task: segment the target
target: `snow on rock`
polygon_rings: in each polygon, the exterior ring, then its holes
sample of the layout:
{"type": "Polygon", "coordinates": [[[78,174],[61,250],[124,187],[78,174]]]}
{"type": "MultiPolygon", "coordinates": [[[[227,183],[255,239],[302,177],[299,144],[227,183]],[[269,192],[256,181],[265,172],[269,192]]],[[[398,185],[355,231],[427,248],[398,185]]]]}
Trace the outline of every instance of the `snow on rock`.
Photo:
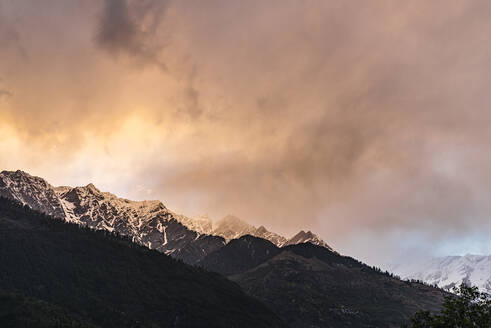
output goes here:
{"type": "Polygon", "coordinates": [[[95,229],[113,232],[130,237],[135,242],[171,255],[185,258],[192,263],[196,256],[201,256],[222,246],[226,242],[248,234],[269,240],[279,247],[287,245],[307,242],[331,249],[328,245],[317,236],[310,232],[302,231],[289,240],[282,236],[267,230],[264,226],[256,227],[234,216],[229,215],[214,223],[208,216],[190,218],[173,212],[166,208],[162,202],[156,200],[150,201],[133,201],[119,197],[107,192],[102,192],[92,184],[80,187],[72,187],[66,186],[54,187],[41,178],[33,176],[20,170],[15,172],[9,171],[0,172],[0,196],[12,199],[39,211],[58,218],[95,229]]]}
{"type": "Polygon", "coordinates": [[[290,239],[288,239],[276,233],[268,231],[264,226],[256,227],[232,215],[227,215],[227,216],[213,224],[213,229],[210,234],[221,236],[227,241],[239,238],[245,235],[250,235],[268,240],[279,247],[295,244],[304,243],[310,243],[327,248],[332,251],[332,248],[320,238],[310,231],[307,232],[301,231],[290,239]]]}
{"type": "Polygon", "coordinates": [[[41,178],[32,176],[22,171],[19,170],[14,172],[4,171],[0,173],[0,196],[2,196],[17,201],[23,205],[27,205],[33,209],[58,218],[64,218],[64,211],[60,200],[54,188],[41,178]]]}
{"type": "Polygon", "coordinates": [[[232,215],[227,215],[227,216],[213,224],[213,228],[210,234],[221,236],[228,241],[239,238],[245,235],[250,235],[268,240],[275,244],[276,246],[281,247],[286,243],[287,239],[282,236],[275,233],[268,231],[263,225],[258,228],[232,215]]]}
{"type": "Polygon", "coordinates": [[[217,221],[213,228],[212,233],[216,235],[222,236],[224,238],[228,241],[234,239],[240,238],[241,236],[249,234],[250,235],[254,235],[255,231],[255,227],[236,217],[231,215],[227,215],[227,216],[217,221]]]}
{"type": "Polygon", "coordinates": [[[118,197],[108,192],[101,192],[92,183],[82,187],[54,187],[41,178],[32,176],[22,171],[11,172],[4,171],[0,173],[0,196],[12,199],[33,209],[64,220],[99,230],[104,230],[131,237],[134,242],[192,262],[196,260],[196,249],[201,253],[216,250],[226,242],[222,238],[207,236],[199,237],[203,234],[197,229],[193,231],[192,219],[174,213],[169,210],[159,201],[133,201],[118,197]]]}
{"type": "Polygon", "coordinates": [[[469,255],[462,256],[451,256],[427,259],[422,261],[410,262],[397,265],[393,265],[390,269],[404,279],[417,279],[433,285],[435,284],[446,290],[451,291],[454,286],[458,286],[463,282],[468,285],[477,286],[482,292],[491,293],[491,255],[487,256],[481,255],[469,255]]]}
{"type": "Polygon", "coordinates": [[[316,235],[310,231],[306,232],[302,230],[286,242],[285,245],[290,245],[302,243],[310,243],[315,245],[324,247],[332,251],[334,250],[329,246],[329,245],[316,235]]]}
{"type": "Polygon", "coordinates": [[[195,231],[199,233],[200,234],[211,234],[212,230],[212,220],[207,216],[201,216],[193,218],[186,217],[186,216],[174,213],[173,213],[177,220],[178,220],[184,225],[190,229],[195,231]]]}

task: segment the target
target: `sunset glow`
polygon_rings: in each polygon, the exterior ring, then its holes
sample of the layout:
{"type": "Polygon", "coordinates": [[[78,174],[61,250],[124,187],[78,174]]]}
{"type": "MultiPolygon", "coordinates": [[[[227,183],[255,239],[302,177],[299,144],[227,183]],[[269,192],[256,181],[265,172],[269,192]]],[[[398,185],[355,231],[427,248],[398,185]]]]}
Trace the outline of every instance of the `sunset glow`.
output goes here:
{"type": "Polygon", "coordinates": [[[415,256],[431,244],[432,255],[490,253],[491,141],[491,63],[491,3],[487,1],[220,1],[62,1],[0,0],[0,169],[21,170],[46,178],[53,185],[86,185],[93,182],[98,188],[134,200],[159,199],[170,209],[192,217],[204,214],[218,220],[229,213],[290,237],[301,229],[315,231],[339,251],[379,265],[403,253],[415,256]]]}

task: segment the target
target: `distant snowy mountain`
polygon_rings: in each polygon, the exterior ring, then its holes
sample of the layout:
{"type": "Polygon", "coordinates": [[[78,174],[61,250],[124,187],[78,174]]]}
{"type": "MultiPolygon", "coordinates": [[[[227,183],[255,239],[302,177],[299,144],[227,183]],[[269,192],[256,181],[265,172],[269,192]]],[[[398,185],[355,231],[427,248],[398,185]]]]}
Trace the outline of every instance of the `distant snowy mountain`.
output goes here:
{"type": "Polygon", "coordinates": [[[302,230],[290,239],[269,231],[263,226],[257,228],[234,216],[228,215],[214,224],[213,225],[213,231],[206,232],[211,234],[221,236],[228,241],[230,240],[239,238],[245,235],[250,235],[268,240],[279,247],[296,244],[305,243],[309,243],[327,248],[332,251],[332,249],[329,245],[316,235],[310,231],[306,232],[302,230]]]}
{"type": "Polygon", "coordinates": [[[217,221],[214,225],[211,233],[221,236],[228,240],[236,239],[244,235],[248,234],[253,235],[256,229],[251,225],[240,219],[232,215],[228,215],[222,219],[217,221]]]}
{"type": "Polygon", "coordinates": [[[86,226],[99,230],[105,230],[118,233],[130,237],[135,242],[157,250],[192,263],[223,246],[228,241],[239,238],[245,235],[250,235],[269,240],[279,247],[306,242],[322,246],[332,250],[325,242],[311,232],[302,231],[289,240],[284,237],[269,231],[263,226],[257,228],[236,217],[229,215],[214,223],[208,216],[191,218],[172,212],[161,201],[133,201],[121,198],[107,192],[101,192],[92,184],[82,187],[52,186],[43,179],[18,170],[0,172],[0,196],[15,200],[34,209],[60,219],[86,226]]]}
{"type": "Polygon", "coordinates": [[[276,245],[280,247],[284,245],[287,241],[287,239],[275,233],[268,231],[263,225],[257,228],[234,216],[229,215],[218,221],[213,225],[213,230],[209,233],[216,235],[224,237],[227,241],[239,238],[245,235],[250,235],[258,237],[269,240],[276,245]]]}
{"type": "Polygon", "coordinates": [[[430,284],[435,284],[444,289],[451,291],[454,286],[458,286],[463,282],[469,285],[476,286],[483,292],[491,293],[491,255],[487,256],[475,255],[467,255],[463,256],[453,256],[434,258],[419,262],[396,265],[391,268],[391,271],[405,279],[414,279],[421,280],[430,284]]]}
{"type": "Polygon", "coordinates": [[[284,237],[273,232],[268,231],[264,226],[259,226],[261,227],[256,228],[253,235],[270,241],[274,244],[279,247],[286,245],[287,241],[288,240],[284,237]]]}
{"type": "Polygon", "coordinates": [[[316,235],[309,231],[306,232],[302,230],[297,234],[287,241],[284,245],[293,245],[303,243],[309,243],[320,246],[324,247],[332,251],[334,250],[325,242],[316,235]]]}

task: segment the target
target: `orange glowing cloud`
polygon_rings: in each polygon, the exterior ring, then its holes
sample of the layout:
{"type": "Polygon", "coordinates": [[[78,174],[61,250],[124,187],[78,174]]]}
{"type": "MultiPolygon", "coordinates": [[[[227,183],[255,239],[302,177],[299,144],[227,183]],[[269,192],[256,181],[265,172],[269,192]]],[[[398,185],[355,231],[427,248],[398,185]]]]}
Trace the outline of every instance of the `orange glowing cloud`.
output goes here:
{"type": "Polygon", "coordinates": [[[489,99],[491,6],[487,1],[459,2],[437,1],[388,2],[304,1],[118,1],[0,1],[0,168],[22,169],[47,178],[54,184],[86,184],[93,181],[98,187],[133,199],[158,198],[175,210],[191,215],[207,213],[218,218],[231,212],[256,224],[265,224],[286,235],[301,229],[314,229],[341,249],[361,251],[353,237],[363,232],[379,242],[381,233],[404,230],[424,236],[458,236],[475,230],[490,231],[487,179],[491,176],[491,158],[486,151],[491,141],[489,99]]]}

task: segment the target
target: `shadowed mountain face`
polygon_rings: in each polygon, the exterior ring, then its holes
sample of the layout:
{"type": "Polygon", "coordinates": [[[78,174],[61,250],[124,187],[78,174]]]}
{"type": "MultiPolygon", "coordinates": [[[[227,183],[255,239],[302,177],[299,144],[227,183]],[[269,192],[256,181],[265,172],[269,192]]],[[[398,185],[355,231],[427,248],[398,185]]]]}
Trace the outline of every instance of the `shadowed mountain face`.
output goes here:
{"type": "Polygon", "coordinates": [[[62,327],[85,328],[97,328],[97,326],[91,323],[86,319],[79,316],[63,308],[41,300],[37,298],[23,296],[18,293],[8,292],[0,290],[0,323],[2,327],[30,327],[43,328],[62,327]]]}
{"type": "Polygon", "coordinates": [[[268,230],[262,226],[257,228],[233,216],[228,216],[212,225],[211,219],[204,217],[193,219],[171,212],[161,201],[133,201],[117,197],[110,193],[100,191],[92,184],[82,187],[54,187],[41,178],[32,176],[19,170],[14,172],[10,171],[4,171],[0,173],[0,196],[14,200],[33,209],[51,216],[98,230],[104,230],[130,237],[134,242],[183,260],[193,265],[210,253],[220,248],[232,239],[249,234],[269,240],[278,246],[297,243],[308,242],[330,248],[327,244],[318,237],[310,232],[301,232],[289,240],[268,230]]]}
{"type": "Polygon", "coordinates": [[[215,315],[211,325],[236,327],[258,326],[273,327],[282,325],[274,315],[251,298],[247,298],[235,285],[215,275],[177,263],[164,255],[149,250],[155,250],[222,274],[239,284],[250,295],[264,302],[292,327],[398,327],[419,309],[439,310],[444,291],[416,283],[405,282],[335,252],[311,231],[302,231],[289,240],[269,232],[263,227],[256,228],[235,217],[226,217],[213,227],[207,218],[195,220],[173,213],[158,201],[133,202],[101,191],[91,184],[84,187],[53,187],[41,179],[18,171],[0,173],[0,195],[63,220],[96,230],[89,231],[46,218],[43,224],[36,223],[35,214],[18,208],[11,213],[6,209],[0,221],[0,258],[7,269],[0,270],[0,288],[15,288],[52,306],[71,318],[86,317],[92,318],[88,324],[108,325],[107,317],[123,326],[164,320],[164,327],[172,321],[176,327],[193,327],[215,315]],[[127,236],[128,242],[114,237],[112,232],[127,236]],[[226,238],[206,234],[212,228],[226,238]],[[239,324],[231,324],[231,318],[241,320],[239,324]],[[226,243],[227,239],[247,234],[226,243]],[[262,318],[261,324],[253,323],[262,318]]]}
{"type": "MultiPolygon", "coordinates": [[[[8,323],[43,322],[48,326],[57,318],[62,322],[74,322],[73,326],[88,327],[285,327],[280,319],[260,302],[247,295],[235,284],[219,275],[186,265],[158,252],[140,246],[105,231],[96,231],[60,221],[23,207],[9,200],[0,197],[0,300],[8,301],[9,307],[0,306],[0,326],[5,327],[8,323]],[[15,305],[20,302],[26,306],[22,311],[15,305]]],[[[32,327],[42,326],[33,323],[32,327]]]]}
{"type": "Polygon", "coordinates": [[[183,260],[189,263],[194,263],[205,255],[223,246],[226,241],[221,237],[202,234],[189,228],[186,224],[190,219],[176,214],[167,209],[160,201],[144,201],[138,202],[119,198],[110,193],[99,191],[94,185],[90,184],[84,187],[53,187],[44,180],[21,171],[11,172],[3,171],[0,175],[0,195],[16,201],[33,209],[64,220],[98,230],[104,230],[130,237],[134,242],[183,260]]]}
{"type": "Polygon", "coordinates": [[[282,250],[269,241],[264,239],[248,235],[231,241],[224,247],[208,255],[200,262],[198,264],[212,271],[218,272],[225,275],[229,275],[243,272],[260,264],[281,252],[282,250]]]}
{"type": "Polygon", "coordinates": [[[421,284],[402,281],[388,274],[383,273],[349,257],[342,256],[326,248],[306,243],[279,248],[264,240],[250,236],[245,236],[237,240],[234,240],[222,248],[210,254],[200,262],[205,268],[227,275],[230,279],[237,282],[247,292],[265,302],[293,327],[399,327],[415,312],[421,309],[438,310],[442,304],[444,291],[421,284]],[[237,254],[242,260],[237,259],[237,254]]]}

